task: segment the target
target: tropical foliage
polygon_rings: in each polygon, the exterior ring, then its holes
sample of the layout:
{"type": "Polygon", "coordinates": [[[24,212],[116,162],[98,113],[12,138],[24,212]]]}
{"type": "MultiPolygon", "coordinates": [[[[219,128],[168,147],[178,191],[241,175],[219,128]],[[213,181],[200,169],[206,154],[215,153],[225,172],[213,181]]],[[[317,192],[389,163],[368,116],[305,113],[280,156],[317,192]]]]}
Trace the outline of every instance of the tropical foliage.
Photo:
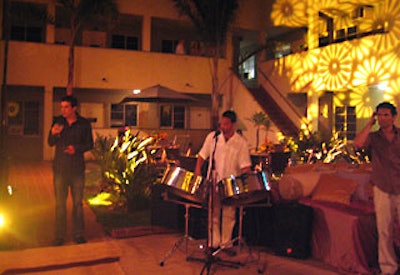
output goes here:
{"type": "Polygon", "coordinates": [[[321,162],[328,163],[340,161],[343,161],[354,164],[359,164],[369,161],[366,153],[356,151],[352,145],[347,143],[347,141],[341,138],[340,132],[335,132],[329,140],[322,140],[320,132],[314,132],[312,133],[307,130],[302,129],[296,137],[285,138],[280,142],[289,149],[292,154],[292,161],[299,163],[310,163],[321,162]]]}
{"type": "Polygon", "coordinates": [[[155,138],[150,136],[142,138],[139,136],[139,132],[133,135],[129,129],[123,128],[113,142],[111,138],[98,135],[94,147],[93,153],[101,168],[104,185],[102,189],[102,193],[107,192],[119,195],[119,205],[125,206],[130,210],[134,210],[147,207],[148,205],[151,193],[151,187],[156,181],[159,173],[156,168],[154,161],[149,155],[146,148],[150,145],[154,144],[155,138]]]}

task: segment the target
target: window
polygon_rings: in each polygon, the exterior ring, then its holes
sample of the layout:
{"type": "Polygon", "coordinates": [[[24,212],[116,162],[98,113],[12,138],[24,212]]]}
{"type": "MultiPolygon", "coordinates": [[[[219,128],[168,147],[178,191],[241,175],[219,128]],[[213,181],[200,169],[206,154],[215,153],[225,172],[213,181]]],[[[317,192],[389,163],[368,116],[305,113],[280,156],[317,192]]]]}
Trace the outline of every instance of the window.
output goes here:
{"type": "Polygon", "coordinates": [[[166,53],[175,53],[175,50],[177,45],[179,41],[177,40],[162,40],[161,48],[161,52],[166,53]]]}
{"type": "Polygon", "coordinates": [[[341,107],[336,107],[335,110],[335,130],[341,132],[341,133],[340,137],[344,139],[351,140],[355,139],[356,133],[356,118],[355,107],[353,106],[345,106],[341,107]]]}
{"type": "Polygon", "coordinates": [[[111,104],[111,127],[132,126],[137,126],[137,105],[127,104],[128,105],[116,104],[111,104]]]}
{"type": "Polygon", "coordinates": [[[167,127],[175,129],[184,129],[185,127],[185,107],[183,106],[165,105],[161,105],[160,108],[160,127],[167,127]]]}
{"type": "Polygon", "coordinates": [[[136,37],[120,35],[113,35],[112,38],[112,43],[111,47],[113,48],[122,49],[137,50],[139,49],[138,42],[138,38],[136,37]]]}
{"type": "Polygon", "coordinates": [[[35,101],[24,101],[26,102],[19,101],[17,102],[11,101],[7,103],[8,119],[8,134],[13,135],[39,135],[39,102],[35,101]]]}
{"type": "Polygon", "coordinates": [[[10,39],[19,41],[44,42],[45,34],[46,17],[44,16],[46,13],[46,5],[42,4],[29,3],[17,2],[12,2],[10,6],[10,39]]]}
{"type": "Polygon", "coordinates": [[[42,29],[39,27],[18,26],[17,26],[15,25],[11,27],[11,31],[10,38],[12,40],[22,41],[37,42],[41,42],[42,40],[42,29]]]}

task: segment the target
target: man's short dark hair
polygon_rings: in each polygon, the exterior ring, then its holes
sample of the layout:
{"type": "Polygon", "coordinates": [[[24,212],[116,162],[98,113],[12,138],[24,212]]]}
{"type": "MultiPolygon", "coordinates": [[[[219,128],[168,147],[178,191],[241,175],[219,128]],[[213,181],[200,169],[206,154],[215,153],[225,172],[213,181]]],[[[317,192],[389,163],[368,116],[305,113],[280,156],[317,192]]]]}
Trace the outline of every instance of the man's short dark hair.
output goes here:
{"type": "Polygon", "coordinates": [[[78,105],[78,101],[76,97],[68,95],[67,96],[63,96],[61,99],[61,102],[70,102],[72,107],[74,107],[78,105]]]}
{"type": "Polygon", "coordinates": [[[390,109],[392,116],[397,115],[397,111],[396,107],[392,104],[388,102],[383,102],[379,104],[376,107],[376,111],[378,111],[380,109],[390,109]]]}
{"type": "Polygon", "coordinates": [[[222,117],[225,117],[230,119],[232,123],[235,123],[237,120],[237,116],[235,112],[231,110],[229,110],[225,111],[222,115],[222,117]]]}

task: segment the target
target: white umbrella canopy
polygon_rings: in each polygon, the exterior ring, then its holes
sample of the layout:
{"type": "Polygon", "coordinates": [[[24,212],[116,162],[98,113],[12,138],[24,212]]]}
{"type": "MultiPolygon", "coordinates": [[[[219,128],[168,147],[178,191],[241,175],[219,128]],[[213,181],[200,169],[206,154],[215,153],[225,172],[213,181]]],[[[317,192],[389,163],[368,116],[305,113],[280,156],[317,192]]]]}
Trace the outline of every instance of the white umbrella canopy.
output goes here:
{"type": "Polygon", "coordinates": [[[198,101],[195,98],[182,93],[176,91],[172,89],[158,84],[154,86],[143,89],[140,93],[134,94],[124,98],[120,103],[122,104],[132,102],[177,102],[194,101],[198,101]]]}

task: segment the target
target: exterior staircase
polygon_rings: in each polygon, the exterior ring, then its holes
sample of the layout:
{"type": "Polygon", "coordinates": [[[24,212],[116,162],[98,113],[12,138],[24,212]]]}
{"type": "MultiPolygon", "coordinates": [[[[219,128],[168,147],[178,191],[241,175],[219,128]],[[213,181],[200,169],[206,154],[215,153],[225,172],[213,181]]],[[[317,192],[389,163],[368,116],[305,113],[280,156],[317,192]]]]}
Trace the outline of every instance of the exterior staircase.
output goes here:
{"type": "Polygon", "coordinates": [[[300,125],[296,125],[288,116],[285,111],[273,98],[262,86],[255,88],[248,88],[250,92],[271,120],[282,133],[286,136],[293,136],[291,137],[297,136],[300,130],[300,125]]]}

